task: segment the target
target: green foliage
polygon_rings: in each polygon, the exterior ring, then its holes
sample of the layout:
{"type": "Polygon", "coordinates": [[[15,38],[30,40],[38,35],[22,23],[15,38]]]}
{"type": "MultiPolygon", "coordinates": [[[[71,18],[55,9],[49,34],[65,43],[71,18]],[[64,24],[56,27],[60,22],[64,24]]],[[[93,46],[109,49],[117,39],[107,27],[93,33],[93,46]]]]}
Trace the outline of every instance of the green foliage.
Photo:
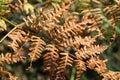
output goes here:
{"type": "Polygon", "coordinates": [[[44,1],[42,0],[36,0],[40,3],[44,1]]]}
{"type": "Polygon", "coordinates": [[[116,30],[119,35],[120,35],[120,22],[118,22],[115,27],[116,30]]]}
{"type": "Polygon", "coordinates": [[[8,3],[12,2],[10,1],[12,0],[0,0],[0,15],[4,15],[11,12],[10,11],[8,8],[8,3]]]}

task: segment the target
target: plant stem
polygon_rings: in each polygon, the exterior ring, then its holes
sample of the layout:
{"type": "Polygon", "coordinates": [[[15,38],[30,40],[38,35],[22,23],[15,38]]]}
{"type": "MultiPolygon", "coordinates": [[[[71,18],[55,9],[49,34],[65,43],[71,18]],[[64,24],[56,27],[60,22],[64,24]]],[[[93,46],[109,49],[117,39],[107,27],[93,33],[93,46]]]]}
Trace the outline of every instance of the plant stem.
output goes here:
{"type": "Polygon", "coordinates": [[[73,66],[72,70],[72,74],[70,80],[75,80],[75,76],[76,70],[73,66]]]}
{"type": "Polygon", "coordinates": [[[25,23],[21,23],[21,24],[16,25],[13,29],[6,34],[0,41],[0,43],[12,32],[19,27],[23,26],[25,23]]]}
{"type": "Polygon", "coordinates": [[[0,16],[0,18],[7,22],[13,26],[14,26],[15,28],[16,24],[10,21],[4,17],[0,16]]]}

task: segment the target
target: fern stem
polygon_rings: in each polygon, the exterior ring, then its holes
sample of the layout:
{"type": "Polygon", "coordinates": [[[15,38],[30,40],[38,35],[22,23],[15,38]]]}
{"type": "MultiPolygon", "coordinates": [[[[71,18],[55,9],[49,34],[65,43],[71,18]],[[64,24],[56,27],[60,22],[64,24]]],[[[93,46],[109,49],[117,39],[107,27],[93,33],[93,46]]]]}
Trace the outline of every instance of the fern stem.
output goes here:
{"type": "Polygon", "coordinates": [[[0,16],[0,18],[7,22],[13,26],[14,26],[15,28],[16,24],[10,21],[4,17],[0,16]]]}
{"type": "Polygon", "coordinates": [[[3,37],[0,41],[0,43],[12,32],[19,27],[23,26],[25,23],[20,23],[22,24],[19,24],[16,26],[3,37]]]}
{"type": "Polygon", "coordinates": [[[72,70],[72,74],[70,80],[75,80],[75,76],[76,70],[73,66],[72,70]]]}

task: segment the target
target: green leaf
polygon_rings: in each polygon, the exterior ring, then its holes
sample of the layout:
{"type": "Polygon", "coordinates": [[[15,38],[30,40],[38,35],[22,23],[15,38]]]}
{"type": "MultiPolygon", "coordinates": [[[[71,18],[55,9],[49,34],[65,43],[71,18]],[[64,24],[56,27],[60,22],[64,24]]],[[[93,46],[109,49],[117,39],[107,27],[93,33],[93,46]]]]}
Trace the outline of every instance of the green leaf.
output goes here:
{"type": "Polygon", "coordinates": [[[44,1],[42,0],[36,0],[40,3],[44,1]]]}
{"type": "Polygon", "coordinates": [[[115,28],[115,29],[119,35],[120,33],[120,22],[117,22],[115,28]]]}
{"type": "Polygon", "coordinates": [[[60,0],[51,0],[54,2],[60,3],[62,1],[60,0]]]}
{"type": "Polygon", "coordinates": [[[72,68],[72,74],[70,80],[75,80],[75,76],[76,70],[75,68],[72,68]]]}

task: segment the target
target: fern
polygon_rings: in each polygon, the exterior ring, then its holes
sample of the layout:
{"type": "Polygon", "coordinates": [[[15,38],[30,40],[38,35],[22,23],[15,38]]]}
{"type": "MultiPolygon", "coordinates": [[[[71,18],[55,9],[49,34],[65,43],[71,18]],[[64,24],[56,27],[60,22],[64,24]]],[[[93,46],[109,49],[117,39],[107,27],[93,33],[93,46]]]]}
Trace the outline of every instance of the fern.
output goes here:
{"type": "MultiPolygon", "coordinates": [[[[67,80],[67,68],[76,70],[75,74],[75,80],[80,80],[83,73],[88,71],[88,69],[94,70],[96,72],[101,76],[103,77],[103,80],[119,80],[120,74],[119,72],[117,72],[109,71],[106,66],[106,61],[108,60],[101,60],[100,55],[101,54],[110,46],[112,42],[117,36],[114,25],[115,26],[119,20],[119,3],[117,0],[113,1],[117,4],[109,4],[105,1],[99,0],[83,0],[85,1],[79,0],[68,0],[62,1],[58,4],[59,3],[54,3],[54,5],[52,0],[48,0],[44,2],[47,3],[39,7],[35,13],[32,7],[32,9],[30,14],[25,13],[26,9],[25,8],[26,4],[30,3],[26,0],[23,3],[22,0],[19,0],[13,4],[15,4],[14,6],[12,3],[9,5],[12,13],[12,9],[15,14],[23,14],[19,17],[23,16],[23,22],[14,27],[5,37],[3,37],[2,41],[7,37],[6,41],[7,39],[8,45],[5,46],[7,46],[9,50],[0,54],[0,69],[1,67],[0,74],[3,78],[5,76],[3,75],[8,75],[8,80],[17,80],[17,78],[7,71],[3,69],[4,65],[17,63],[21,61],[25,61],[33,63],[38,61],[36,60],[43,60],[43,70],[44,72],[48,72],[50,77],[50,80],[67,80]],[[113,32],[113,35],[111,35],[109,40],[105,37],[111,32],[113,32]],[[108,44],[104,45],[100,42],[100,40],[107,41],[105,42],[109,41],[108,44]],[[78,7],[81,11],[78,12],[76,9],[78,7]],[[81,6],[76,3],[81,2],[81,6]],[[82,8],[80,7],[83,5],[86,7],[82,8]],[[89,8],[85,8],[88,6],[89,6],[89,8]],[[70,10],[74,8],[75,10],[70,10]],[[77,4],[77,6],[74,5],[77,4]],[[26,14],[28,15],[23,15],[26,14]]],[[[32,69],[32,65],[31,64],[28,69],[32,69]]],[[[69,78],[72,75],[70,74],[69,78]]]]}
{"type": "Polygon", "coordinates": [[[36,36],[31,36],[30,42],[31,41],[32,42],[29,49],[31,51],[27,54],[30,56],[31,61],[35,61],[36,59],[40,58],[40,55],[42,54],[40,54],[44,48],[45,42],[43,40],[36,36]]]}
{"type": "Polygon", "coordinates": [[[66,53],[60,53],[62,57],[60,58],[59,63],[59,67],[56,69],[58,70],[57,73],[57,79],[60,80],[66,80],[65,75],[66,68],[67,66],[71,66],[72,67],[73,62],[73,58],[68,55],[70,54],[66,53]]]}

